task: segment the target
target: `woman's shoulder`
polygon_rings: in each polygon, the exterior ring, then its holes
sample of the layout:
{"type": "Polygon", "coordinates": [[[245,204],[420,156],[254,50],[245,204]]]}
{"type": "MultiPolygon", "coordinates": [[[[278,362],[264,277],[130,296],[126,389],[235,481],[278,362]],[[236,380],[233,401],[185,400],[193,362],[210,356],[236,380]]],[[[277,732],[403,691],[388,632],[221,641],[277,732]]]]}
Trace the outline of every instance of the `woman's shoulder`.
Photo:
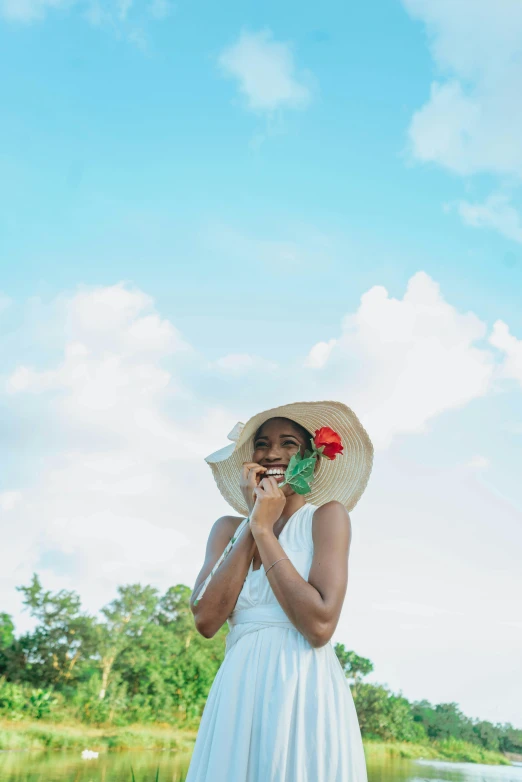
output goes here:
{"type": "Polygon", "coordinates": [[[333,512],[342,514],[349,519],[349,514],[347,509],[345,505],[340,502],[336,500],[331,500],[319,505],[310,505],[314,510],[314,514],[317,513],[320,515],[333,512]]]}
{"type": "Polygon", "coordinates": [[[209,538],[213,538],[230,540],[233,536],[241,523],[245,517],[227,514],[218,518],[214,523],[211,529],[209,538]]]}
{"type": "Polygon", "coordinates": [[[312,513],[312,529],[314,536],[317,534],[328,534],[328,530],[332,527],[334,531],[342,528],[347,528],[351,536],[351,521],[349,513],[346,507],[340,502],[336,500],[331,500],[319,506],[312,506],[314,509],[312,513]]]}

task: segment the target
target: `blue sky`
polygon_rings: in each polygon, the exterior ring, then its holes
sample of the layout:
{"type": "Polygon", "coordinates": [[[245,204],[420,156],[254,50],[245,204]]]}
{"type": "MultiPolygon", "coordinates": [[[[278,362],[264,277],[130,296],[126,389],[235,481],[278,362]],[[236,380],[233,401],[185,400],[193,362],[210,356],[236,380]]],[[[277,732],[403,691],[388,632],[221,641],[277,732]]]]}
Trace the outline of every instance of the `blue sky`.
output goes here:
{"type": "Polygon", "coordinates": [[[310,7],[289,3],[203,5],[165,0],[0,0],[0,356],[0,426],[4,443],[0,493],[1,518],[17,532],[4,556],[2,598],[24,627],[15,587],[37,569],[51,588],[76,588],[95,611],[125,579],[194,583],[211,521],[225,510],[201,457],[222,445],[235,422],[275,403],[303,398],[339,398],[355,408],[377,444],[376,467],[367,493],[354,513],[353,578],[337,637],[376,662],[376,678],[412,697],[458,701],[470,715],[522,724],[514,663],[522,651],[522,626],[514,595],[520,585],[521,499],[517,467],[522,433],[522,322],[521,113],[517,110],[522,12],[514,0],[497,4],[427,0],[310,7]]]}

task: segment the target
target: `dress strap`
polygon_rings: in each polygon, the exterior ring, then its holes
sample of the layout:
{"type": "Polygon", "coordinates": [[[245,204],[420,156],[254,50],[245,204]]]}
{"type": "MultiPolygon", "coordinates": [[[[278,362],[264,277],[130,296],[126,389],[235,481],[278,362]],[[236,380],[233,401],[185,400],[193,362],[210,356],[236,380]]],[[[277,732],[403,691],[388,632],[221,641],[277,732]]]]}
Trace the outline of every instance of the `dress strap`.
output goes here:
{"type": "Polygon", "coordinates": [[[246,517],[240,524],[226,547],[202,585],[198,593],[197,597],[194,601],[194,605],[198,604],[206,589],[212,577],[220,565],[229,553],[235,543],[240,536],[247,525],[250,517],[246,517]]]}

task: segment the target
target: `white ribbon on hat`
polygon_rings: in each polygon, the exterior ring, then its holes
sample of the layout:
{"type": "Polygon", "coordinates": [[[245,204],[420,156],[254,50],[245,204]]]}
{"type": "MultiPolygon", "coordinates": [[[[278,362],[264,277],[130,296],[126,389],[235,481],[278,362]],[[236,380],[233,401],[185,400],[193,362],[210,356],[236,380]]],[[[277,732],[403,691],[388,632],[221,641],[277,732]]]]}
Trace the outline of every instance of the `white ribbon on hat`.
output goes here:
{"type": "Polygon", "coordinates": [[[241,422],[237,422],[231,431],[226,437],[233,442],[237,442],[245,425],[245,424],[241,422]]]}

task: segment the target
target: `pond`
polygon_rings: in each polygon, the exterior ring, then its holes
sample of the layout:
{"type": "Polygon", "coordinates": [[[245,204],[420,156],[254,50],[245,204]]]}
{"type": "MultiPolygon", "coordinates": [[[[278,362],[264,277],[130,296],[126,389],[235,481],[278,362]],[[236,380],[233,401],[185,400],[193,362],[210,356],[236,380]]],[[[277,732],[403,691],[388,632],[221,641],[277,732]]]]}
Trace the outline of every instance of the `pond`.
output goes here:
{"type": "MultiPolygon", "coordinates": [[[[84,782],[132,782],[132,768],[136,782],[155,782],[157,772],[159,782],[184,782],[190,755],[181,756],[169,751],[154,752],[132,751],[104,753],[95,759],[83,760],[78,752],[47,752],[10,751],[0,753],[0,782],[84,782]]],[[[522,765],[504,766],[489,766],[476,764],[435,761],[415,761],[394,759],[378,760],[368,760],[368,772],[369,782],[522,782],[522,765]]],[[[241,782],[239,779],[226,782],[241,782]]]]}

